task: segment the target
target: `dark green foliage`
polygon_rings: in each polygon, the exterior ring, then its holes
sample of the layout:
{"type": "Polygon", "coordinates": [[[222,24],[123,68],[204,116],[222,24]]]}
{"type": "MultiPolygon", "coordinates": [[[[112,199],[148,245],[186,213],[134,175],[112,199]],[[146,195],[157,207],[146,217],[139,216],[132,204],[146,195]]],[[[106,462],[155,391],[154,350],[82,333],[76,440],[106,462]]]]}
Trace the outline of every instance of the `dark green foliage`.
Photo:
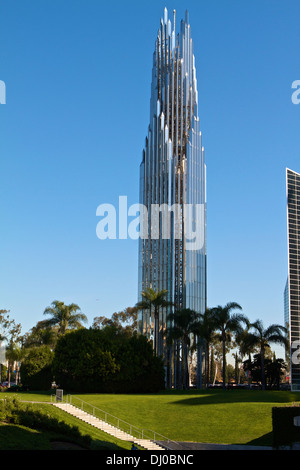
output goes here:
{"type": "Polygon", "coordinates": [[[290,445],[295,442],[300,442],[300,427],[294,426],[294,417],[300,416],[300,406],[287,406],[283,407],[276,407],[272,408],[272,414],[273,436],[273,447],[279,448],[279,446],[290,445]]]}
{"type": "MultiPolygon", "coordinates": [[[[279,387],[281,380],[284,375],[284,371],[287,367],[283,359],[279,359],[273,358],[273,360],[266,358],[263,362],[264,366],[264,370],[265,384],[266,388],[275,388],[279,389],[279,387]]],[[[254,354],[253,361],[248,360],[244,361],[244,371],[251,371],[251,377],[254,382],[261,382],[262,378],[262,372],[261,365],[262,363],[261,358],[261,354],[254,354]]]]}
{"type": "Polygon", "coordinates": [[[78,427],[69,425],[64,422],[50,416],[50,415],[39,410],[34,409],[32,405],[19,402],[16,398],[11,399],[0,400],[0,421],[5,423],[21,425],[33,429],[51,432],[79,442],[89,448],[92,439],[87,435],[83,436],[80,432],[78,427]]]}
{"type": "Polygon", "coordinates": [[[0,364],[1,375],[0,376],[0,382],[4,382],[6,380],[7,374],[7,369],[6,365],[2,364],[0,364]]]}
{"type": "Polygon", "coordinates": [[[82,329],[68,333],[58,341],[53,362],[53,372],[57,384],[70,392],[93,392],[120,393],[155,392],[164,388],[164,372],[163,365],[160,359],[154,356],[151,346],[143,336],[129,335],[120,328],[113,326],[108,326],[102,329],[82,329]]]}
{"type": "Polygon", "coordinates": [[[32,390],[49,390],[51,385],[52,379],[52,363],[54,355],[53,351],[49,347],[44,345],[44,346],[30,348],[22,362],[20,370],[22,384],[32,390]]]}

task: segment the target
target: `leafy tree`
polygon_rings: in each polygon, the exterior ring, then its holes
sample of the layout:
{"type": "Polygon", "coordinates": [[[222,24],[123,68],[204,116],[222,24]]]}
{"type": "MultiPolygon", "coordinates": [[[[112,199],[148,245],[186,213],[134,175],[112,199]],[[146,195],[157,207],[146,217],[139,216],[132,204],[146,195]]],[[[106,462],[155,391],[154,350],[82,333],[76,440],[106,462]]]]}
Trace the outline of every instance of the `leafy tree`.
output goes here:
{"type": "Polygon", "coordinates": [[[52,362],[54,357],[54,353],[49,346],[45,345],[41,345],[43,346],[33,347],[27,350],[26,349],[26,354],[22,361],[20,371],[22,384],[27,387],[31,388],[33,390],[49,390],[53,378],[52,371],[52,362]]]}
{"type": "Polygon", "coordinates": [[[276,359],[274,352],[273,355],[269,347],[265,348],[270,351],[265,355],[264,361],[261,360],[261,353],[254,354],[252,361],[248,359],[244,364],[244,369],[251,372],[252,379],[256,382],[261,382],[263,387],[262,378],[263,372],[265,377],[265,387],[268,386],[271,388],[275,387],[279,390],[279,385],[284,372],[287,368],[287,364],[285,363],[283,359],[276,359]],[[262,363],[264,366],[264,371],[262,371],[262,363]]]}
{"type": "Polygon", "coordinates": [[[9,318],[9,311],[2,309],[0,311],[0,325],[1,329],[0,340],[1,342],[7,340],[6,336],[5,335],[6,330],[9,328],[10,321],[9,318]]]}
{"type": "Polygon", "coordinates": [[[152,310],[154,310],[154,350],[157,356],[162,354],[161,340],[162,338],[162,333],[159,328],[159,313],[162,308],[166,308],[171,306],[174,304],[165,298],[169,291],[165,290],[156,291],[152,288],[148,288],[141,294],[144,299],[136,304],[136,308],[139,310],[149,310],[151,316],[152,310]]]}
{"type": "Polygon", "coordinates": [[[49,346],[51,349],[54,349],[58,338],[58,326],[48,326],[48,319],[43,321],[39,321],[29,332],[22,336],[21,341],[22,347],[26,349],[32,347],[40,346],[45,345],[49,346]]]}
{"type": "Polygon", "coordinates": [[[114,325],[114,321],[110,318],[108,318],[104,316],[98,316],[93,319],[92,329],[101,329],[107,327],[105,326],[110,326],[114,325]]]}
{"type": "Polygon", "coordinates": [[[0,310],[0,327],[2,331],[0,338],[0,341],[5,341],[9,342],[19,340],[19,338],[21,330],[21,324],[17,324],[14,319],[10,319],[9,311],[5,310],[0,310]]]}
{"type": "Polygon", "coordinates": [[[258,347],[259,347],[260,351],[261,369],[261,380],[263,391],[265,388],[266,383],[265,378],[265,358],[266,350],[270,345],[270,343],[282,344],[285,345],[287,344],[286,331],[285,327],[277,324],[273,324],[266,328],[264,326],[261,320],[258,320],[251,324],[251,328],[255,331],[249,333],[248,343],[258,347]]]}
{"type": "Polygon", "coordinates": [[[284,375],[284,371],[287,369],[287,365],[285,361],[281,358],[276,358],[274,353],[274,356],[272,361],[270,361],[270,362],[266,369],[266,376],[267,376],[269,380],[269,384],[270,388],[275,387],[279,390],[281,379],[284,375]]]}
{"type": "Polygon", "coordinates": [[[235,368],[232,364],[228,364],[226,368],[226,379],[227,383],[233,381],[231,380],[235,380],[236,376],[236,372],[235,368]]]}
{"type": "Polygon", "coordinates": [[[53,362],[53,373],[57,382],[62,386],[70,391],[115,393],[122,392],[157,391],[163,387],[164,370],[161,361],[154,356],[152,347],[145,337],[136,335],[130,336],[122,329],[118,328],[113,324],[100,329],[82,329],[70,332],[59,339],[55,351],[55,356],[53,362]]]}
{"type": "Polygon", "coordinates": [[[49,315],[52,317],[43,323],[48,327],[52,327],[56,325],[59,327],[58,331],[59,335],[64,335],[67,330],[82,328],[83,327],[82,323],[86,323],[87,319],[86,315],[81,312],[79,306],[73,303],[69,305],[65,305],[64,302],[56,300],[52,302],[51,306],[46,308],[44,311],[44,315],[49,315]]]}
{"type": "Polygon", "coordinates": [[[135,307],[128,307],[122,311],[113,313],[110,319],[104,316],[95,317],[93,321],[92,328],[97,329],[105,328],[107,326],[114,326],[118,328],[121,328],[130,335],[137,333],[137,313],[138,309],[135,307]]]}
{"type": "Polygon", "coordinates": [[[133,334],[137,332],[137,318],[138,308],[136,307],[128,307],[122,311],[118,312],[115,312],[112,316],[112,320],[118,325],[122,326],[129,334],[133,334]]]}
{"type": "Polygon", "coordinates": [[[3,364],[0,364],[1,375],[0,376],[0,382],[4,382],[6,380],[7,374],[7,366],[3,364]]]}

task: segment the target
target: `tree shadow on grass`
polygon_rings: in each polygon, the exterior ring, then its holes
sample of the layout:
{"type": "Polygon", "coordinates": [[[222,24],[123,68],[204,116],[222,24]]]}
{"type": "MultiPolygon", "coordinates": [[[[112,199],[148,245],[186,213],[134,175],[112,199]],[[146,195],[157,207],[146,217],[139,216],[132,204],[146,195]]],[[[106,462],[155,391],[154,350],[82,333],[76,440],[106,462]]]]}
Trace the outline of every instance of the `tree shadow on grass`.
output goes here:
{"type": "Polygon", "coordinates": [[[267,446],[272,447],[273,441],[273,432],[270,432],[263,435],[258,438],[252,440],[248,442],[247,441],[247,445],[256,446],[267,446]]]}
{"type": "Polygon", "coordinates": [[[42,433],[37,432],[29,429],[18,426],[8,424],[4,424],[0,426],[0,450],[51,450],[49,438],[42,433]]]}
{"type": "MultiPolygon", "coordinates": [[[[0,451],[31,450],[75,450],[76,447],[79,450],[90,450],[85,447],[81,446],[78,442],[68,439],[64,436],[57,435],[53,435],[53,433],[41,432],[20,426],[9,424],[0,424],[0,451]]],[[[91,450],[120,451],[125,449],[112,442],[103,441],[98,439],[93,439],[91,446],[91,450]]]]}
{"type": "Polygon", "coordinates": [[[96,450],[111,451],[113,452],[118,451],[122,451],[127,450],[122,447],[118,446],[117,444],[105,441],[102,441],[98,439],[94,439],[91,444],[89,448],[81,446],[77,443],[60,439],[51,440],[51,446],[52,450],[96,450]]]}
{"type": "MultiPolygon", "coordinates": [[[[293,392],[277,391],[242,390],[200,390],[196,391],[190,391],[185,394],[183,393],[180,394],[181,399],[169,403],[174,404],[192,406],[206,405],[210,404],[249,403],[261,403],[286,404],[288,405],[299,400],[299,394],[293,392]]],[[[177,394],[170,393],[171,397],[177,394]]]]}
{"type": "Polygon", "coordinates": [[[112,451],[125,451],[130,449],[126,449],[114,443],[103,441],[96,439],[94,439],[91,445],[91,450],[95,450],[112,451]]]}

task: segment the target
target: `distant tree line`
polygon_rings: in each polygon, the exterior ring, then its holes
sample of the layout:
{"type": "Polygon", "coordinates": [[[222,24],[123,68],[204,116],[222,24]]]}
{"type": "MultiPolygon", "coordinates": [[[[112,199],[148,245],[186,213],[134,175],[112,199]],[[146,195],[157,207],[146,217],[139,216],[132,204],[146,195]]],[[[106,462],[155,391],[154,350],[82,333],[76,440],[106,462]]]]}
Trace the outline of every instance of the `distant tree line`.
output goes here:
{"type": "Polygon", "coordinates": [[[233,301],[226,305],[207,309],[201,314],[189,309],[177,309],[166,299],[168,291],[157,291],[148,288],[142,295],[143,299],[134,306],[115,313],[109,318],[103,316],[95,317],[90,328],[86,328],[87,318],[76,303],[68,305],[56,300],[43,311],[48,318],[38,322],[26,335],[20,336],[21,326],[9,318],[9,312],[2,310],[0,317],[3,335],[1,339],[6,342],[6,357],[8,361],[8,369],[2,364],[2,375],[5,371],[9,380],[13,372],[15,381],[33,390],[48,390],[53,380],[59,386],[71,392],[103,392],[112,393],[157,392],[165,387],[165,363],[162,358],[162,345],[173,347],[179,352],[177,388],[187,389],[192,381],[200,388],[209,386],[219,380],[224,388],[229,379],[239,383],[243,380],[260,382],[262,388],[279,386],[282,375],[287,366],[283,360],[270,356],[270,344],[276,343],[288,346],[287,329],[280,325],[271,325],[265,329],[260,319],[253,323],[241,312],[241,306],[233,301]],[[137,333],[137,318],[138,310],[148,310],[152,312],[154,320],[154,344],[144,336],[137,333]],[[162,308],[168,308],[168,327],[164,332],[158,326],[159,313],[162,308]],[[226,363],[226,357],[232,348],[236,351],[234,355],[235,367],[226,363]],[[191,359],[196,353],[197,359],[197,367],[193,369],[193,363],[191,359]]]}
{"type": "Polygon", "coordinates": [[[59,386],[71,392],[96,392],[119,393],[154,392],[164,389],[164,370],[162,360],[154,354],[152,346],[143,336],[137,335],[136,326],[137,309],[129,307],[123,311],[114,313],[111,318],[101,317],[95,317],[91,328],[83,327],[87,320],[86,315],[81,312],[79,306],[75,304],[66,305],[60,301],[54,301],[51,306],[45,309],[44,314],[51,317],[40,322],[23,336],[14,337],[14,341],[10,342],[6,350],[6,357],[10,357],[14,364],[21,364],[19,373],[23,387],[33,390],[49,390],[53,380],[59,386]]]}
{"type": "Polygon", "coordinates": [[[268,380],[268,385],[274,384],[274,379],[270,382],[270,369],[273,368],[273,374],[277,371],[276,385],[287,367],[283,359],[275,360],[276,364],[271,366],[270,361],[266,359],[266,355],[270,348],[270,344],[282,344],[287,350],[289,345],[287,328],[281,325],[273,324],[265,328],[261,320],[257,320],[251,323],[248,317],[241,313],[242,308],[237,302],[230,302],[225,305],[206,309],[202,314],[188,308],[178,309],[166,300],[167,290],[157,291],[148,288],[142,294],[143,300],[137,304],[137,309],[153,311],[154,321],[154,331],[157,338],[154,345],[155,354],[160,354],[161,336],[165,336],[167,345],[176,347],[181,351],[179,365],[180,374],[179,388],[188,388],[191,381],[191,356],[197,352],[198,369],[196,373],[196,383],[198,387],[204,386],[208,387],[215,382],[217,375],[217,368],[221,369],[221,381],[224,389],[226,385],[228,376],[228,367],[226,361],[226,354],[233,348],[237,350],[235,357],[235,377],[238,384],[241,379],[241,369],[253,380],[260,381],[262,389],[266,388],[266,376],[268,380]],[[169,325],[164,332],[158,329],[159,312],[165,308],[170,310],[167,320],[169,325]],[[251,354],[255,354],[255,365],[251,365],[251,354]],[[204,367],[200,364],[204,356],[204,367]],[[243,364],[243,370],[238,364],[243,364]],[[211,377],[214,369],[215,376],[211,377]],[[247,357],[248,361],[244,363],[247,357]],[[259,359],[259,368],[257,363],[259,359]]]}

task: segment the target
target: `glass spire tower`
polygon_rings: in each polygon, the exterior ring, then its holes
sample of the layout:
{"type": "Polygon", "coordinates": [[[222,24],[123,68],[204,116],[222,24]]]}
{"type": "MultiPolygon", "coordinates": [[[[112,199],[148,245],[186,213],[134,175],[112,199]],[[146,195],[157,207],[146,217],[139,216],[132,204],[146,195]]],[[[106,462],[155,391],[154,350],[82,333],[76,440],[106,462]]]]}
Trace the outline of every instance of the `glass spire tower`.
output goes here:
{"type": "MultiPolygon", "coordinates": [[[[147,223],[143,222],[143,235],[140,239],[139,252],[139,301],[142,300],[142,292],[151,287],[156,291],[167,290],[166,300],[172,301],[176,309],[190,308],[202,314],[206,307],[206,165],[198,112],[198,97],[195,59],[188,14],[181,21],[179,34],[175,30],[175,10],[172,20],[168,18],[168,13],[165,9],[156,40],[153,61],[150,107],[150,121],[140,168],[140,202],[146,210],[147,223]],[[164,231],[166,217],[168,230],[164,231]]],[[[153,313],[145,310],[138,313],[138,329],[151,340],[155,333],[153,313]]],[[[167,326],[167,317],[171,307],[161,309],[159,313],[159,331],[164,332],[167,326]]],[[[166,358],[167,350],[163,333],[158,342],[158,354],[166,358]]]]}

